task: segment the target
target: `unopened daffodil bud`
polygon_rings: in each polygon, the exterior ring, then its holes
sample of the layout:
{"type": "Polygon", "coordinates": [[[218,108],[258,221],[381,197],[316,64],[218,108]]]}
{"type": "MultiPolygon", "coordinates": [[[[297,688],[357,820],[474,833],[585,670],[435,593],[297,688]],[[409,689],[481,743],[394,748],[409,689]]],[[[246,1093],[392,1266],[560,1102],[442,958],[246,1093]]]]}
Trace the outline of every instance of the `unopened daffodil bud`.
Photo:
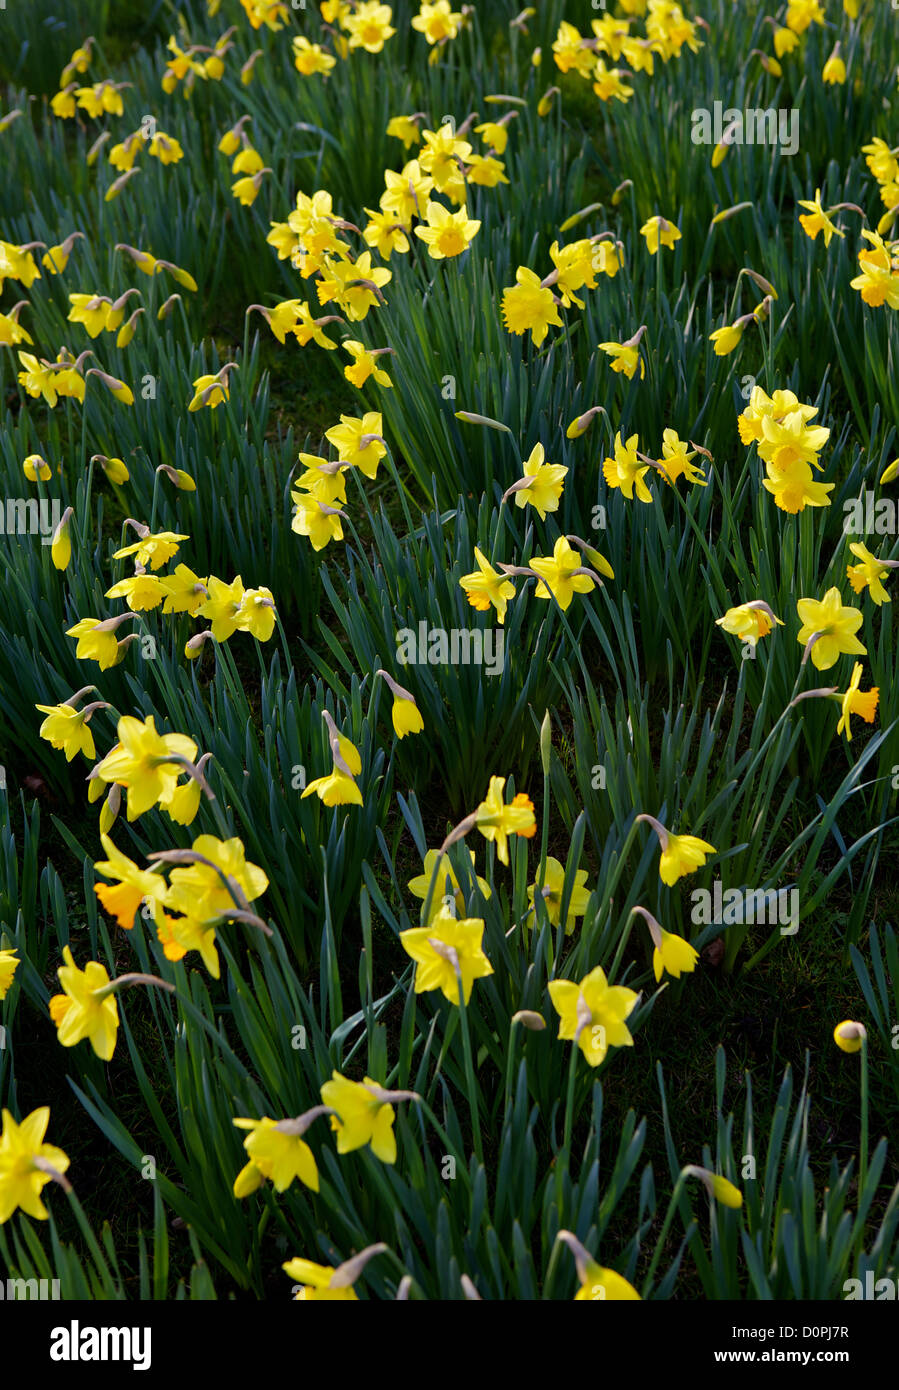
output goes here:
{"type": "Polygon", "coordinates": [[[50,274],[58,274],[65,270],[73,247],[74,241],[79,238],[84,239],[84,233],[77,231],[70,234],[62,243],[49,247],[43,257],[41,262],[50,274]]]}
{"type": "Polygon", "coordinates": [[[118,400],[128,406],[133,405],[134,397],[131,388],[124,382],[97,368],[89,368],[85,376],[97,376],[109,392],[118,400]]]}
{"type": "Polygon", "coordinates": [[[541,761],[544,777],[549,776],[552,735],[552,724],[548,709],[541,724],[540,735],[540,751],[541,761]]]}
{"type": "Polygon", "coordinates": [[[190,660],[195,659],[199,656],[206,641],[213,637],[211,629],[207,629],[200,632],[191,637],[185,644],[185,656],[190,660]]]}
{"type": "Polygon", "coordinates": [[[130,476],[127,467],[120,458],[108,458],[102,455],[94,455],[91,461],[99,463],[110,482],[114,484],[122,484],[128,481],[130,476]]]}
{"type": "Polygon", "coordinates": [[[519,1023],[524,1027],[530,1031],[544,1031],[547,1025],[542,1015],[537,1012],[529,1010],[520,1010],[513,1015],[511,1019],[512,1024],[519,1023]]]}
{"type": "Polygon", "coordinates": [[[867,1037],[866,1029],[863,1024],[850,1020],[844,1020],[836,1025],[833,1036],[838,1048],[847,1053],[854,1053],[860,1051],[867,1037]]]}
{"type": "Polygon", "coordinates": [[[184,470],[175,468],[170,465],[164,464],[160,464],[156,470],[157,474],[161,472],[165,474],[174,484],[179,490],[192,491],[196,491],[196,484],[190,475],[184,470]]]}
{"type": "Polygon", "coordinates": [[[661,854],[659,870],[662,881],[668,886],[672,886],[682,877],[705,865],[706,855],[718,853],[713,845],[697,837],[683,834],[675,835],[651,815],[640,813],[635,821],[646,821],[651,825],[660,842],[661,854]]]}
{"type": "Polygon", "coordinates": [[[392,721],[396,735],[400,739],[411,733],[421,732],[424,727],[424,722],[413,696],[393,680],[386,671],[380,669],[375,673],[385,681],[394,697],[392,709],[392,721]]]}
{"type": "Polygon", "coordinates": [[[649,911],[636,905],[632,910],[632,915],[638,913],[642,915],[647,923],[654,946],[653,959],[653,969],[657,983],[661,980],[663,971],[677,979],[684,973],[692,973],[695,969],[699,956],[695,948],[680,936],[666,931],[649,911]]]}
{"type": "Polygon", "coordinates": [[[725,1206],[738,1210],[743,1204],[743,1195],[735,1185],[721,1175],[716,1174],[701,1166],[695,1165],[688,1165],[684,1170],[685,1175],[699,1178],[704,1184],[711,1198],[725,1206]]]}
{"type": "Polygon", "coordinates": [[[73,509],[67,506],[54,533],[51,545],[51,558],[54,565],[58,570],[65,571],[71,559],[72,549],[69,522],[73,514],[73,509]]]}
{"type": "Polygon", "coordinates": [[[26,457],[22,464],[25,477],[31,482],[35,482],[39,479],[44,482],[51,478],[52,472],[49,464],[39,454],[33,454],[26,457]]]}
{"type": "Polygon", "coordinates": [[[573,420],[566,429],[566,438],[573,439],[582,436],[587,430],[598,413],[606,414],[604,407],[600,406],[594,406],[573,420]]]}
{"type": "Polygon", "coordinates": [[[240,70],[241,81],[243,85],[248,86],[252,81],[254,77],[254,66],[258,58],[262,56],[262,50],[257,48],[250,56],[243,65],[240,70]]]}
{"type": "Polygon", "coordinates": [[[132,314],[128,320],[123,323],[118,332],[115,345],[119,348],[124,348],[128,346],[132,340],[135,334],[138,317],[145,312],[143,308],[139,307],[132,314]]]}
{"type": "Polygon", "coordinates": [[[113,200],[122,190],[130,179],[137,174],[141,172],[137,166],[122,174],[111,183],[104,196],[104,201],[109,202],[113,200]]]}
{"type": "Polygon", "coordinates": [[[455,411],[455,418],[462,420],[466,423],[477,424],[508,433],[512,433],[508,426],[497,420],[473,412],[465,411],[455,411]]]}
{"type": "Polygon", "coordinates": [[[739,346],[743,335],[743,327],[739,322],[733,325],[724,326],[714,331],[709,336],[709,341],[712,342],[715,354],[720,357],[730,354],[739,346]]]}
{"type": "Polygon", "coordinates": [[[115,783],[110,786],[109,792],[101,808],[99,826],[101,834],[109,834],[117,818],[121,802],[121,787],[115,783]]]}

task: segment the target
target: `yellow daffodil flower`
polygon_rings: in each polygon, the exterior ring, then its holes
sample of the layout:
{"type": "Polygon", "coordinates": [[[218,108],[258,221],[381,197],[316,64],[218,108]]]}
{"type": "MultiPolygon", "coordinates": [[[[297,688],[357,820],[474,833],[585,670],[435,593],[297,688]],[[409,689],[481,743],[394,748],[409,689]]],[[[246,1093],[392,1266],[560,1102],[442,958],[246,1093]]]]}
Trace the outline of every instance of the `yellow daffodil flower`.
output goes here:
{"type": "Polygon", "coordinates": [[[2,1110],[2,1132],[0,1136],[0,1224],[5,1223],[18,1208],[35,1220],[47,1220],[49,1215],[39,1195],[47,1183],[54,1180],[53,1173],[61,1177],[71,1164],[69,1158],[61,1149],[43,1142],[50,1117],[50,1108],[45,1106],[33,1111],[18,1124],[7,1109],[2,1110]]]}
{"type": "Polygon", "coordinates": [[[567,611],[576,593],[584,594],[592,591],[596,583],[581,565],[581,557],[570,545],[566,537],[562,536],[555,542],[552,557],[535,557],[531,559],[529,567],[541,579],[534,591],[535,598],[549,600],[552,595],[563,611],[567,611]]]}
{"type": "Polygon", "coordinates": [[[576,1042],[591,1068],[600,1065],[606,1056],[609,1046],[633,1046],[633,1039],[625,1023],[640,997],[632,990],[619,986],[610,986],[602,968],[597,966],[578,983],[570,980],[556,979],[549,982],[548,989],[551,1001],[560,1019],[559,1039],[576,1042]]]}
{"type": "Polygon", "coordinates": [[[801,645],[808,643],[812,637],[816,637],[810,652],[813,665],[819,670],[826,670],[833,666],[842,654],[867,655],[866,649],[855,635],[863,620],[863,615],[859,610],[843,605],[838,588],[834,586],[826,592],[822,601],[802,597],[797,603],[797,610],[802,626],[797,638],[801,645]]]}
{"type": "Polygon", "coordinates": [[[405,951],[416,963],[414,989],[416,994],[440,989],[451,1004],[459,1004],[459,985],[461,980],[464,1003],[468,1005],[475,980],[493,974],[493,968],[482,948],[484,921],[480,919],[458,919],[442,906],[427,926],[406,930],[400,934],[400,941],[405,951]]]}
{"type": "Polygon", "coordinates": [[[516,591],[513,583],[490,564],[479,548],[474,547],[474,558],[479,569],[460,578],[459,583],[463,589],[470,605],[478,611],[488,611],[492,605],[496,610],[498,623],[504,624],[508,603],[515,595],[516,591]]]}
{"type": "MultiPolygon", "coordinates": [[[[561,918],[561,907],[565,884],[565,871],[563,865],[552,856],[547,856],[542,895],[546,907],[548,919],[552,926],[558,926],[561,918]]],[[[586,888],[587,870],[575,870],[574,883],[568,907],[565,926],[565,935],[573,935],[577,918],[584,915],[589,901],[590,893],[586,888]]],[[[533,914],[537,881],[527,887],[528,900],[533,914]]],[[[527,925],[539,926],[537,919],[528,916],[527,925]]]]}
{"type": "Polygon", "coordinates": [[[76,968],[70,947],[63,947],[64,966],[59,967],[57,973],[64,992],[51,997],[49,1004],[50,1015],[57,1028],[58,1041],[62,1046],[70,1047],[87,1038],[97,1056],[107,1062],[113,1057],[119,1021],[117,1004],[114,994],[107,991],[111,982],[107,970],[99,962],[89,961],[83,971],[76,968]]]}
{"type": "Polygon", "coordinates": [[[503,290],[501,310],[506,330],[519,337],[530,329],[535,345],[539,347],[543,342],[550,326],[562,326],[555,299],[550,289],[542,286],[539,276],[527,267],[519,266],[516,275],[516,285],[503,290]]]}

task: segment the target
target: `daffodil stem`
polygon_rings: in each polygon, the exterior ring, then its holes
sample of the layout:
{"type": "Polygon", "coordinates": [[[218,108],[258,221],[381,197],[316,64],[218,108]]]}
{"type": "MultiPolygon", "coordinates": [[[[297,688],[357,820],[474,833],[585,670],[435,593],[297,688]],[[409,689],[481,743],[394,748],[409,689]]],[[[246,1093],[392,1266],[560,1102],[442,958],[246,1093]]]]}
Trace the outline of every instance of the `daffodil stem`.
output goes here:
{"type": "Polygon", "coordinates": [[[679,1175],[671,1196],[666,1214],[647,1273],[642,1286],[641,1297],[647,1298],[651,1290],[655,1274],[670,1228],[677,1205],[686,1180],[686,1174],[683,1170],[679,1175]]]}
{"type": "Polygon", "coordinates": [[[396,484],[399,497],[409,534],[415,530],[410,513],[406,497],[406,489],[399,476],[390,448],[385,456],[388,468],[396,484]]]}
{"type": "Polygon", "coordinates": [[[85,463],[88,463],[88,478],[85,483],[85,513],[82,518],[81,525],[81,549],[85,549],[88,544],[88,528],[90,517],[90,491],[93,485],[93,458],[88,462],[88,399],[85,391],[85,400],[82,400],[81,413],[81,467],[78,471],[80,477],[85,477],[85,463]]]}
{"type": "Polygon", "coordinates": [[[111,1282],[111,1275],[105,1258],[88,1219],[73,1189],[70,1185],[67,1195],[71,1207],[88,1248],[93,1257],[99,1273],[111,1282]]]}
{"type": "Polygon", "coordinates": [[[484,1164],[477,1089],[474,1069],[471,1042],[464,992],[464,984],[460,974],[457,980],[466,1077],[472,1123],[474,1148],[479,1164],[484,1164]]]}
{"type": "Polygon", "coordinates": [[[426,926],[429,924],[431,907],[433,900],[438,877],[440,870],[442,856],[438,851],[425,898],[422,909],[422,913],[420,921],[422,926],[426,926]]]}
{"type": "Polygon", "coordinates": [[[676,485],[673,486],[673,491],[687,519],[697,536],[708,560],[712,565],[717,567],[717,562],[715,554],[712,550],[706,538],[688,507],[686,498],[681,495],[676,485]]]}
{"type": "Polygon", "coordinates": [[[867,1180],[868,1160],[869,1119],[868,1115],[869,1105],[868,1048],[867,1037],[863,1037],[862,1041],[860,1061],[861,1123],[859,1168],[858,1184],[859,1203],[867,1180]]]}
{"type": "Polygon", "coordinates": [[[491,550],[490,561],[491,565],[495,567],[497,553],[500,543],[502,531],[502,523],[504,510],[506,503],[505,494],[501,499],[497,515],[497,519],[493,542],[491,550]]]}
{"type": "MultiPolygon", "coordinates": [[[[93,457],[87,465],[87,472],[84,497],[84,515],[81,519],[80,540],[82,552],[86,551],[90,518],[90,504],[94,466],[93,457]]],[[[82,465],[84,460],[85,444],[84,432],[85,428],[84,421],[84,414],[82,414],[82,465]]],[[[84,475],[82,467],[82,477],[84,475]]]]}
{"type": "Polygon", "coordinates": [[[504,1095],[504,1125],[508,1118],[511,1101],[513,1071],[514,1067],[514,1045],[516,1037],[517,1025],[514,1019],[510,1024],[504,1095]]]}
{"type": "Polygon", "coordinates": [[[155,531],[156,514],[160,474],[158,468],[154,474],[154,479],[149,522],[151,532],[155,531]]]}
{"type": "MultiPolygon", "coordinates": [[[[548,846],[549,824],[549,774],[545,773],[543,780],[543,801],[541,823],[541,842],[540,859],[535,882],[534,897],[534,936],[536,941],[539,929],[543,924],[540,920],[541,915],[538,908],[538,902],[542,905],[544,921],[550,926],[546,902],[542,892],[545,882],[548,846]]],[[[547,962],[548,972],[553,969],[554,963],[552,956],[552,933],[550,930],[547,952],[549,958],[547,962]]]]}
{"type": "Polygon", "coordinates": [[[570,1152],[574,1113],[574,1098],[577,1070],[577,1063],[580,1050],[578,1042],[572,1043],[569,1070],[563,1138],[563,1145],[565,1153],[566,1165],[570,1165],[570,1152]]]}
{"type": "Polygon", "coordinates": [[[580,1049],[578,1043],[573,1041],[571,1047],[563,1131],[563,1152],[556,1155],[556,1182],[557,1204],[561,1216],[563,1200],[563,1187],[566,1174],[570,1173],[571,1163],[571,1139],[573,1126],[575,1089],[577,1070],[577,1062],[580,1049]]]}
{"type": "Polygon", "coordinates": [[[545,1300],[549,1299],[562,1251],[563,1247],[562,1242],[556,1240],[553,1245],[546,1271],[545,1277],[543,1283],[543,1297],[545,1300]]]}
{"type": "MultiPolygon", "coordinates": [[[[608,911],[612,906],[613,895],[627,859],[632,843],[637,831],[638,822],[635,818],[627,835],[612,873],[607,888],[608,911]]],[[[619,943],[619,947],[608,975],[609,981],[613,981],[623,950],[623,943],[619,943]]]]}
{"type": "MultiPolygon", "coordinates": [[[[418,1103],[440,1139],[445,1148],[447,1156],[457,1157],[454,1146],[445,1129],[438,1120],[429,1104],[421,1097],[418,1103]]],[[[462,1174],[467,1185],[470,1190],[471,1184],[467,1166],[462,1162],[462,1174]]]]}
{"type": "Polygon", "coordinates": [[[543,797],[541,835],[541,844],[540,859],[537,876],[537,890],[534,901],[544,888],[547,860],[549,825],[550,780],[548,771],[543,778],[543,797]]]}
{"type": "Polygon", "coordinates": [[[609,972],[608,977],[611,980],[615,978],[634,923],[634,917],[632,913],[628,919],[622,932],[619,941],[609,972]]]}

